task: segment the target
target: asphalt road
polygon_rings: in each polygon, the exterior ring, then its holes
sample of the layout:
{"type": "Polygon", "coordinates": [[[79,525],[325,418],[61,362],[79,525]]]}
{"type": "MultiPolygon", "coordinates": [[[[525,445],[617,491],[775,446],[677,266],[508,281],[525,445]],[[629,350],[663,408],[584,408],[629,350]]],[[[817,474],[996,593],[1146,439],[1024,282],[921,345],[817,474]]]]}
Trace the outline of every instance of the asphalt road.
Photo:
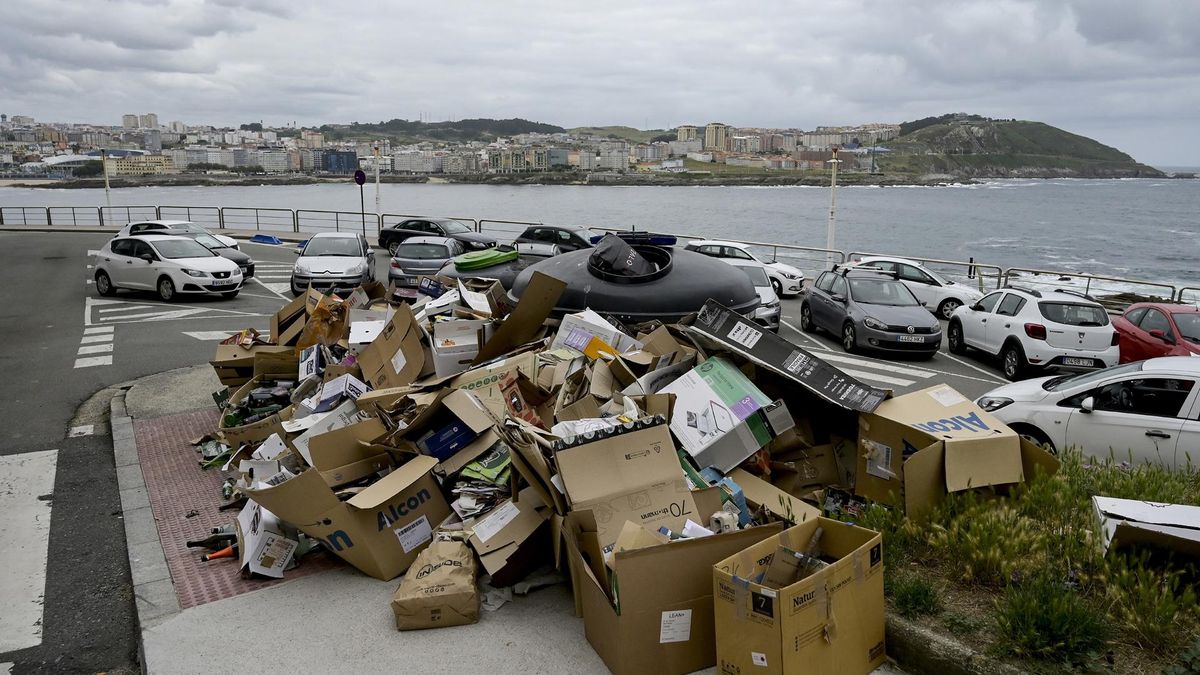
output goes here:
{"type": "MultiPolygon", "coordinates": [[[[32,496],[52,504],[46,558],[34,562],[45,570],[41,644],[0,653],[0,672],[10,663],[13,672],[91,672],[138,670],[136,627],[110,437],[104,422],[105,399],[85,414],[79,407],[97,392],[140,377],[209,361],[218,335],[253,326],[265,332],[270,315],[289,298],[287,278],[294,256],[289,247],[242,244],[258,263],[256,278],[236,299],[199,298],[164,304],[151,294],[122,292],[114,298],[99,298],[91,284],[90,251],[100,248],[110,235],[78,233],[0,233],[5,265],[0,266],[0,282],[8,291],[0,311],[0,364],[6,377],[0,379],[0,458],[44,451],[57,451],[52,493],[32,496]],[[74,425],[93,420],[92,429],[71,429],[74,425]]],[[[928,362],[844,353],[831,335],[803,335],[798,329],[799,301],[786,299],[781,335],[867,382],[903,393],[946,382],[973,399],[1003,382],[993,363],[941,353],[928,362]]],[[[377,254],[376,279],[386,279],[387,256],[377,254]]]]}

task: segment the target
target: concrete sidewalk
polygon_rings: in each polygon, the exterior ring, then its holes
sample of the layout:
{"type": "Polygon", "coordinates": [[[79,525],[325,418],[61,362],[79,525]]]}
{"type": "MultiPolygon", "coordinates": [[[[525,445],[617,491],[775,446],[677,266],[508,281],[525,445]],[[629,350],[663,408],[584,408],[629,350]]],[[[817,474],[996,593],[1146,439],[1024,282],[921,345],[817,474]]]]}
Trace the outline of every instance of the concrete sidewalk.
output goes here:
{"type": "MultiPolygon", "coordinates": [[[[418,669],[426,673],[607,673],[607,669],[585,639],[582,619],[576,618],[569,584],[561,583],[518,596],[495,611],[485,611],[476,625],[422,631],[396,632],[389,602],[398,581],[381,582],[342,564],[249,592],[182,608],[160,538],[146,536],[157,528],[149,503],[147,480],[155,480],[153,470],[144,472],[134,439],[152,424],[169,424],[213,407],[208,393],[220,387],[207,365],[164,373],[141,380],[113,402],[114,447],[120,476],[141,633],[143,669],[150,673],[207,673],[233,666],[259,673],[329,672],[392,673],[418,669]]],[[[194,450],[180,442],[189,464],[194,450]]],[[[894,667],[884,667],[876,673],[900,673],[894,667]]],[[[222,515],[232,522],[237,512],[222,515]]],[[[167,548],[178,548],[178,542],[167,542],[167,548]]]]}

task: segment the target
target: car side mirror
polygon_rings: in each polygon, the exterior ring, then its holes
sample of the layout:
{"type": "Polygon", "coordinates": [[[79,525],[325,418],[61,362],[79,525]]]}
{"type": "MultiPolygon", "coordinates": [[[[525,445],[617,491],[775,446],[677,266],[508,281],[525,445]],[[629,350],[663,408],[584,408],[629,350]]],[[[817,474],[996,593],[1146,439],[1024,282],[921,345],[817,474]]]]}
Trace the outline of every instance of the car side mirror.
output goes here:
{"type": "Polygon", "coordinates": [[[301,255],[302,251],[302,249],[296,248],[298,249],[293,249],[293,253],[297,256],[301,255]]]}
{"type": "Polygon", "coordinates": [[[1088,396],[1081,401],[1080,406],[1080,412],[1089,414],[1093,412],[1095,403],[1094,401],[1094,397],[1088,396]]]}
{"type": "Polygon", "coordinates": [[[919,301],[919,304],[923,307],[927,307],[928,303],[925,301],[919,301]]]}
{"type": "Polygon", "coordinates": [[[1149,331],[1150,335],[1168,344],[1174,344],[1175,340],[1171,337],[1166,335],[1162,330],[1158,329],[1154,329],[1149,331]]]}
{"type": "Polygon", "coordinates": [[[836,294],[831,296],[832,301],[845,304],[847,300],[845,296],[836,294]]]}
{"type": "Polygon", "coordinates": [[[972,311],[983,311],[983,309],[982,305],[978,302],[971,304],[969,308],[972,311]]]}
{"type": "Polygon", "coordinates": [[[149,253],[144,253],[137,256],[148,263],[154,262],[154,258],[153,254],[149,253]]]}

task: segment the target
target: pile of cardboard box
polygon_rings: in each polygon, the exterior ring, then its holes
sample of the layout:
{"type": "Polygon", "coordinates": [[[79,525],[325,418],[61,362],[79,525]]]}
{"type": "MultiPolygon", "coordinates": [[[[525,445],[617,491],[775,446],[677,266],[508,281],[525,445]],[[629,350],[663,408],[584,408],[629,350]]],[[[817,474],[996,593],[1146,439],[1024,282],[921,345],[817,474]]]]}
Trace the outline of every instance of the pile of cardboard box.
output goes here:
{"type": "Polygon", "coordinates": [[[1017,484],[1039,464],[1053,471],[1054,460],[945,385],[889,400],[889,392],[863,384],[812,354],[713,302],[679,325],[627,326],[591,311],[550,318],[565,284],[537,274],[514,307],[494,281],[424,278],[414,304],[388,305],[383,287],[369,285],[344,298],[308,292],[276,313],[268,337],[243,333],[220,344],[212,364],[230,392],[217,400],[237,404],[264,384],[291,383],[289,405],[262,418],[218,430],[234,451],[228,464],[247,503],[246,527],[263,541],[239,549],[249,570],[283,570],[289,532],[300,532],[364,573],[386,581],[407,573],[392,602],[398,627],[407,630],[477,621],[476,567],[496,587],[514,584],[548,562],[569,573],[588,642],[616,673],[684,673],[720,663],[723,672],[796,672],[797,664],[819,664],[818,672],[868,672],[885,659],[880,535],[822,515],[839,494],[862,497],[920,514],[952,491],[1017,484]]]}

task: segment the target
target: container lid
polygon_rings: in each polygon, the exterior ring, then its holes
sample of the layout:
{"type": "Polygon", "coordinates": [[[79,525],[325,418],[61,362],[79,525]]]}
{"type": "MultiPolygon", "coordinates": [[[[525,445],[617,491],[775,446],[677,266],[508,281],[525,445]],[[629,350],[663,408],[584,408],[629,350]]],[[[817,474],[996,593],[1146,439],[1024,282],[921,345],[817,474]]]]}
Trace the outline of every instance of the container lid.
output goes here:
{"type": "Polygon", "coordinates": [[[459,271],[468,271],[482,269],[514,260],[518,257],[518,252],[514,249],[504,250],[496,248],[468,252],[453,258],[455,269],[459,271]]]}

